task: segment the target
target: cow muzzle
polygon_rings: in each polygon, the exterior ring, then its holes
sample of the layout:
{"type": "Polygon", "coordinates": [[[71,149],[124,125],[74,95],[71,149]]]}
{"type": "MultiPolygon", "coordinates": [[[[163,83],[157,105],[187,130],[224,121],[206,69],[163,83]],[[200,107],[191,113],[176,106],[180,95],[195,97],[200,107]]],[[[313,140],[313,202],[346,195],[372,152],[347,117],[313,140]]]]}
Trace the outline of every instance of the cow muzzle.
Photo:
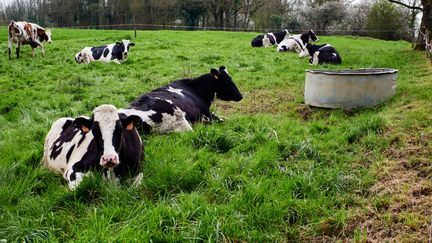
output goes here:
{"type": "Polygon", "coordinates": [[[104,167],[105,168],[112,168],[118,165],[119,163],[118,155],[113,154],[111,155],[103,155],[100,160],[100,165],[104,167]]]}

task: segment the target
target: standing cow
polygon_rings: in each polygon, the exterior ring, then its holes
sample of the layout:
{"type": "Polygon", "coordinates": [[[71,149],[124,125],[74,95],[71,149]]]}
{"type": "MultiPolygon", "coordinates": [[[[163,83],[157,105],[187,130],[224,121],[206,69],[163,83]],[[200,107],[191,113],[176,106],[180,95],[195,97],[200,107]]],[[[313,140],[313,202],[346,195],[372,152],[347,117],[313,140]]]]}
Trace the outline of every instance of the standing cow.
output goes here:
{"type": "Polygon", "coordinates": [[[143,145],[136,128],[141,119],[136,116],[129,116],[118,111],[117,108],[111,105],[102,105],[94,109],[91,118],[81,116],[77,118],[61,118],[54,123],[46,137],[44,149],[43,164],[50,169],[63,175],[67,182],[70,189],[75,189],[90,170],[103,171],[105,175],[108,179],[115,180],[119,179],[129,174],[133,176],[137,176],[135,183],[139,183],[142,177],[141,170],[141,160],[143,156],[143,145]]]}
{"type": "Polygon", "coordinates": [[[175,131],[185,131],[192,130],[192,124],[199,121],[208,122],[221,119],[210,111],[210,107],[215,97],[227,101],[241,101],[242,95],[232,80],[226,68],[222,66],[217,70],[211,68],[210,73],[191,79],[185,79],[174,81],[166,86],[156,89],[148,93],[144,94],[131,103],[129,109],[123,112],[128,115],[136,115],[140,116],[144,124],[153,130],[160,133],[165,133],[175,131]]]}
{"type": "Polygon", "coordinates": [[[33,58],[35,54],[34,49],[40,46],[42,55],[43,57],[45,53],[43,43],[41,42],[46,41],[50,44],[52,41],[52,35],[50,30],[42,28],[42,27],[36,24],[23,21],[18,21],[16,22],[12,20],[8,27],[8,47],[9,59],[11,59],[11,50],[14,42],[17,44],[16,51],[17,58],[19,58],[19,54],[21,45],[30,45],[32,49],[32,54],[33,58]]]}
{"type": "Polygon", "coordinates": [[[118,42],[114,44],[110,44],[102,46],[94,47],[86,47],[79,52],[75,56],[75,61],[80,64],[83,63],[88,64],[92,61],[111,62],[111,61],[120,64],[127,60],[127,57],[130,46],[136,45],[128,40],[122,40],[122,42],[118,42]]]}

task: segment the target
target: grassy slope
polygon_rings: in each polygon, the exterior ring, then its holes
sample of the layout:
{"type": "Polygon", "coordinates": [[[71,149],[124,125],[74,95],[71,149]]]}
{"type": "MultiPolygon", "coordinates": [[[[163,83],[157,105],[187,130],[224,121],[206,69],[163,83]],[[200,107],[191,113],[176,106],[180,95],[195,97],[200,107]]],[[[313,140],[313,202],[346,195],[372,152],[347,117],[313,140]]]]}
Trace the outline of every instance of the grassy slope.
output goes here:
{"type": "MultiPolygon", "coordinates": [[[[383,161],[388,161],[388,150],[396,145],[403,146],[404,140],[412,135],[410,128],[418,128],[417,133],[432,134],[430,99],[431,90],[430,69],[422,54],[411,51],[407,42],[391,42],[343,37],[321,37],[321,43],[332,43],[339,51],[345,63],[340,68],[387,67],[400,69],[397,95],[380,108],[349,111],[312,109],[302,105],[304,69],[308,69],[307,60],[297,58],[294,54],[276,53],[274,49],[252,49],[249,44],[254,33],[150,31],[139,32],[127,62],[123,65],[93,63],[87,66],[74,64],[73,55],[83,47],[111,42],[124,38],[132,39],[132,31],[57,30],[53,31],[53,44],[47,46],[47,56],[31,59],[29,46],[22,47],[22,59],[9,61],[5,52],[0,61],[0,221],[0,239],[20,240],[25,239],[76,240],[123,240],[142,239],[165,240],[205,239],[214,240],[288,240],[365,237],[356,219],[368,216],[367,208],[393,204],[392,195],[383,196],[370,190],[381,177],[379,172],[383,161]],[[245,95],[245,99],[238,104],[217,102],[213,109],[229,118],[223,124],[197,125],[192,133],[156,135],[145,138],[144,182],[140,188],[132,189],[126,184],[118,186],[102,181],[96,176],[88,180],[75,192],[68,191],[61,177],[40,167],[44,137],[53,121],[62,116],[89,115],[94,107],[108,102],[123,108],[138,95],[176,79],[200,75],[219,65],[227,66],[233,78],[245,95]]],[[[6,28],[0,28],[1,51],[6,49],[6,28]]],[[[407,231],[405,238],[417,237],[407,231]]]]}

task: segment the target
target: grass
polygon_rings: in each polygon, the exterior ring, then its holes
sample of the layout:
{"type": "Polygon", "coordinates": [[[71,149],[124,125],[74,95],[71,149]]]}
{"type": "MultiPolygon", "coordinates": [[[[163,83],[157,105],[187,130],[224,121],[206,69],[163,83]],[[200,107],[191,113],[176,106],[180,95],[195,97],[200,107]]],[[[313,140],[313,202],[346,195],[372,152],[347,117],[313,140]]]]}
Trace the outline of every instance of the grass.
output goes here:
{"type": "MultiPolygon", "coordinates": [[[[54,29],[52,45],[46,45],[46,57],[31,58],[30,47],[23,47],[20,59],[7,60],[6,51],[0,58],[0,237],[9,241],[303,241],[387,239],[427,241],[428,208],[416,208],[399,214],[394,208],[402,202],[411,200],[413,195],[430,195],[431,183],[424,183],[417,189],[415,177],[423,173],[423,180],[429,179],[430,140],[432,115],[430,103],[432,91],[431,68],[422,53],[411,51],[409,43],[349,37],[320,37],[320,43],[330,43],[337,48],[344,60],[341,66],[321,66],[325,69],[347,68],[384,67],[399,69],[397,95],[382,105],[374,108],[349,111],[311,108],[303,105],[304,69],[310,69],[306,59],[300,59],[294,54],[278,53],[273,49],[252,49],[249,42],[255,33],[160,31],[139,31],[135,40],[132,31],[54,29]],[[243,101],[235,103],[217,101],[212,109],[227,118],[225,122],[208,125],[197,124],[190,133],[145,136],[144,180],[140,188],[131,188],[129,183],[117,185],[103,181],[98,174],[88,178],[76,191],[69,191],[62,177],[46,170],[40,165],[44,138],[52,123],[59,117],[89,115],[94,107],[108,102],[122,108],[142,93],[180,78],[197,76],[224,64],[245,96],[243,101]],[[132,39],[136,44],[131,50],[128,61],[122,65],[97,63],[77,65],[72,57],[83,47],[113,42],[125,38],[132,39]],[[414,176],[399,190],[391,175],[401,174],[406,168],[414,176]],[[394,229],[392,238],[386,238],[379,234],[383,229],[394,229]],[[410,145],[422,150],[420,154],[405,154],[410,145]]],[[[7,51],[6,28],[0,28],[1,49],[7,51]]]]}

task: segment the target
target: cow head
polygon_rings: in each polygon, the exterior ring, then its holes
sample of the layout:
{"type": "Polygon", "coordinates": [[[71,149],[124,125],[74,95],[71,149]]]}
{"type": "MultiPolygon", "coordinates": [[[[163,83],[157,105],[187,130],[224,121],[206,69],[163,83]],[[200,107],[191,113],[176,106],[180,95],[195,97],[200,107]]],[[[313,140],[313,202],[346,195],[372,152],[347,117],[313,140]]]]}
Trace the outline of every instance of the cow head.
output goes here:
{"type": "Polygon", "coordinates": [[[79,64],[83,63],[84,61],[83,56],[81,51],[79,52],[75,55],[75,61],[79,64]]]}
{"type": "Polygon", "coordinates": [[[232,79],[227,70],[224,66],[220,66],[219,70],[213,69],[210,71],[216,80],[215,89],[216,97],[219,99],[227,101],[239,101],[242,99],[242,95],[232,80],[232,79]]]}
{"type": "Polygon", "coordinates": [[[259,47],[263,46],[263,41],[264,35],[260,35],[256,37],[251,41],[252,48],[253,47],[259,47]]]}
{"type": "Polygon", "coordinates": [[[309,42],[319,41],[318,37],[316,35],[313,30],[311,30],[308,32],[309,38],[309,42]]]}
{"type": "Polygon", "coordinates": [[[127,116],[121,113],[119,113],[116,107],[112,105],[101,105],[94,109],[92,117],[89,119],[85,117],[79,117],[75,119],[73,123],[76,128],[80,129],[83,133],[87,133],[91,132],[94,137],[98,155],[100,155],[100,165],[105,168],[111,168],[119,165],[119,152],[121,148],[123,132],[129,131],[133,131],[136,126],[141,122],[141,118],[135,115],[127,116]]]}
{"type": "Polygon", "coordinates": [[[52,41],[51,36],[52,38],[52,34],[50,30],[46,29],[46,30],[42,28],[37,28],[37,34],[40,40],[43,41],[48,41],[46,42],[51,43],[52,41]]]}
{"type": "Polygon", "coordinates": [[[131,42],[129,41],[131,40],[124,40],[126,39],[122,40],[122,42],[117,42],[116,45],[119,46],[122,51],[122,57],[125,59],[127,59],[127,57],[130,46],[135,46],[135,44],[131,42]]]}

